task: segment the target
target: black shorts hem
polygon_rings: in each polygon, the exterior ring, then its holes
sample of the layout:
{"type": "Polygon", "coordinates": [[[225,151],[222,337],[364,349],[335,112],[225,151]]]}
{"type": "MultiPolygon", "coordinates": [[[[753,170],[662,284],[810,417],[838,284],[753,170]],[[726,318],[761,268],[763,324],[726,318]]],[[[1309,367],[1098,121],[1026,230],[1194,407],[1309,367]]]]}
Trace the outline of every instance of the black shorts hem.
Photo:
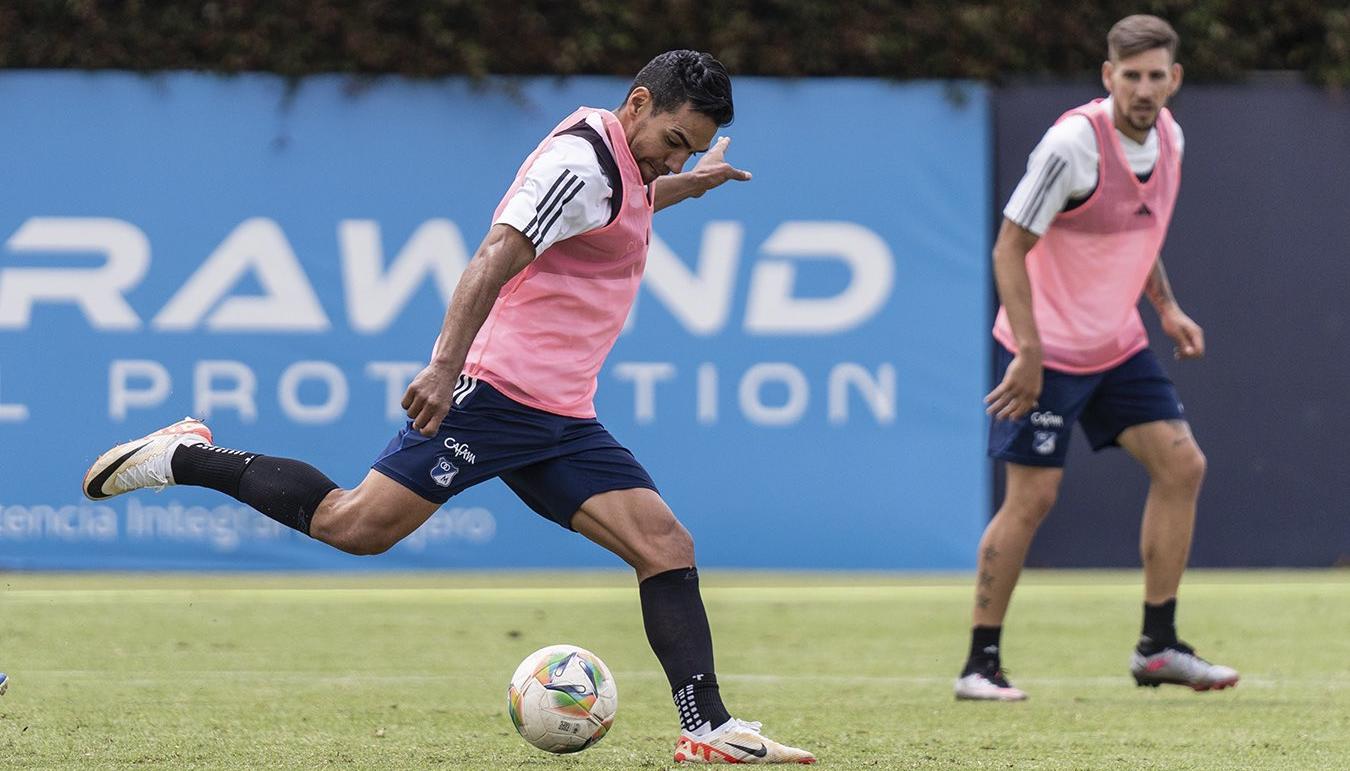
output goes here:
{"type": "Polygon", "coordinates": [[[988,452],[990,458],[1020,465],[1047,468],[1063,468],[1065,464],[1065,459],[1061,457],[1039,456],[1030,456],[1004,451],[988,452]]]}

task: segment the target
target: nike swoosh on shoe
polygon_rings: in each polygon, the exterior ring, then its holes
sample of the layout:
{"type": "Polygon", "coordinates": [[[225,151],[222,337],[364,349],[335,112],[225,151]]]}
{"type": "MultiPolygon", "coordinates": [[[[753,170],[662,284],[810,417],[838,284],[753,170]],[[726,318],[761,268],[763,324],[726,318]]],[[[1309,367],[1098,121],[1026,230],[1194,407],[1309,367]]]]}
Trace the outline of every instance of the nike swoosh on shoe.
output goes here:
{"type": "Polygon", "coordinates": [[[108,465],[90,481],[86,488],[86,493],[90,499],[99,500],[111,497],[103,492],[103,486],[121,467],[124,462],[151,443],[151,441],[146,441],[123,455],[108,465]]]}
{"type": "Polygon", "coordinates": [[[767,755],[767,746],[761,742],[761,746],[757,749],[747,747],[731,742],[727,742],[728,746],[732,747],[754,756],[762,758],[767,755]]]}

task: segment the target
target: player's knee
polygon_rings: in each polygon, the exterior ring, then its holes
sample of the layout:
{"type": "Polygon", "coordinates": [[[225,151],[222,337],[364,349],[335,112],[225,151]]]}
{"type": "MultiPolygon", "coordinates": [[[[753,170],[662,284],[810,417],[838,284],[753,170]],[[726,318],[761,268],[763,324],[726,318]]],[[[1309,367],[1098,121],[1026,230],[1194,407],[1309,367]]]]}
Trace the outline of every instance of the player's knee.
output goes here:
{"type": "Polygon", "coordinates": [[[641,573],[654,573],[672,569],[694,565],[694,542],[688,530],[672,515],[653,522],[644,530],[642,542],[635,551],[638,563],[634,567],[641,573]]]}
{"type": "Polygon", "coordinates": [[[1019,491],[1017,495],[1010,497],[1005,508],[1004,514],[1013,518],[1025,527],[1036,528],[1043,522],[1056,503],[1058,494],[1058,487],[1045,485],[1019,491]]]}
{"type": "Polygon", "coordinates": [[[1176,452],[1153,473],[1154,480],[1183,490],[1199,491],[1207,470],[1207,458],[1192,441],[1176,452]]]}
{"type": "Polygon", "coordinates": [[[357,556],[371,556],[386,553],[398,540],[383,532],[371,530],[362,530],[353,534],[345,544],[344,551],[357,556]]]}
{"type": "Polygon", "coordinates": [[[359,521],[344,534],[340,548],[350,554],[361,556],[371,556],[385,553],[400,540],[399,534],[377,524],[359,521]]]}

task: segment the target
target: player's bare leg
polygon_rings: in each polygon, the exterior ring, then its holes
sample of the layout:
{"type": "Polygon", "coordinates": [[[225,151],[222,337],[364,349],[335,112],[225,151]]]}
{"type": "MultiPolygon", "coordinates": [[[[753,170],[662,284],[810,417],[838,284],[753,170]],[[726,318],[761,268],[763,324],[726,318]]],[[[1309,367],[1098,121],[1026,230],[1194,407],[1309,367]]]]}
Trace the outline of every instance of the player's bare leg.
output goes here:
{"type": "Polygon", "coordinates": [[[1006,491],[1003,503],[986,528],[981,540],[977,557],[977,576],[976,595],[972,618],[975,626],[998,626],[1002,624],[1028,550],[1037,530],[1054,505],[1063,476],[1062,468],[1028,466],[1014,463],[1006,463],[1006,491]]]}
{"type": "Polygon", "coordinates": [[[813,763],[816,759],[810,753],[775,742],[760,733],[760,724],[733,719],[722,704],[714,671],[711,633],[699,591],[692,538],[655,490],[637,488],[600,493],[587,500],[572,519],[572,528],[624,559],[635,570],[639,583],[644,625],[650,643],[668,678],[683,728],[675,749],[675,761],[698,763],[813,763]]]}
{"type": "Polygon", "coordinates": [[[311,519],[309,534],[318,540],[351,554],[370,555],[383,553],[426,522],[439,508],[438,504],[425,500],[402,485],[373,469],[357,487],[349,490],[336,489],[327,494],[311,519]]]}
{"type": "Polygon", "coordinates": [[[1000,652],[1001,627],[1028,551],[1037,530],[1054,505],[1063,476],[1061,468],[1006,463],[1006,491],[1003,503],[985,530],[978,549],[971,652],[954,690],[958,699],[1013,701],[1026,699],[1025,693],[1011,686],[1002,672],[1000,652]]]}
{"type": "Polygon", "coordinates": [[[602,492],[585,501],[572,520],[573,529],[615,554],[635,569],[639,583],[660,573],[679,568],[687,569],[695,565],[694,544],[691,536],[656,491],[644,488],[602,492]]]}
{"type": "Polygon", "coordinates": [[[1196,505],[1206,469],[1206,459],[1195,441],[1188,424],[1183,421],[1156,421],[1127,428],[1118,439],[1119,443],[1144,466],[1150,476],[1150,485],[1142,522],[1140,547],[1145,579],[1145,602],[1158,605],[1175,597],[1189,556],[1196,513],[1196,505]]]}
{"type": "Polygon", "coordinates": [[[1222,689],[1236,684],[1240,675],[1229,667],[1214,665],[1194,655],[1194,650],[1178,639],[1175,626],[1176,597],[1191,547],[1198,498],[1206,469],[1205,458],[1185,420],[1147,422],[1125,430],[1117,441],[1145,467],[1151,480],[1141,528],[1140,547],[1145,579],[1144,623],[1141,639],[1132,659],[1131,671],[1139,685],[1181,684],[1199,690],[1222,689]]]}

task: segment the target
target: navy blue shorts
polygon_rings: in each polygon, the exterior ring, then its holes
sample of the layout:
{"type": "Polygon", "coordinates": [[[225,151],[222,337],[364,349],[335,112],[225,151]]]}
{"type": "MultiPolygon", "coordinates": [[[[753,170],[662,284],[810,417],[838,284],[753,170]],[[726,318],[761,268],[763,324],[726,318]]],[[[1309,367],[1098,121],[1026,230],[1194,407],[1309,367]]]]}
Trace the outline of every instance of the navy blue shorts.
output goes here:
{"type": "Polygon", "coordinates": [[[636,488],[658,489],[631,452],[617,442],[596,419],[571,418],[546,412],[514,402],[483,381],[460,376],[454,404],[433,439],[413,430],[411,421],[393,438],[372,467],[429,501],[440,504],[467,488],[498,476],[536,513],[570,530],[572,517],[587,499],[602,492],[636,488]]]}
{"type": "MultiPolygon", "coordinates": [[[[1183,409],[1174,385],[1151,350],[1146,348],[1114,368],[1090,375],[1074,375],[1045,368],[1042,392],[1033,411],[1017,421],[993,419],[990,426],[988,453],[990,457],[1028,466],[1063,467],[1067,454],[1071,427],[1076,420],[1081,425],[1094,451],[1117,445],[1118,436],[1129,427],[1155,421],[1183,419],[1183,409]]],[[[997,375],[994,382],[1000,382],[1014,355],[999,344],[997,352],[997,375]]]]}

